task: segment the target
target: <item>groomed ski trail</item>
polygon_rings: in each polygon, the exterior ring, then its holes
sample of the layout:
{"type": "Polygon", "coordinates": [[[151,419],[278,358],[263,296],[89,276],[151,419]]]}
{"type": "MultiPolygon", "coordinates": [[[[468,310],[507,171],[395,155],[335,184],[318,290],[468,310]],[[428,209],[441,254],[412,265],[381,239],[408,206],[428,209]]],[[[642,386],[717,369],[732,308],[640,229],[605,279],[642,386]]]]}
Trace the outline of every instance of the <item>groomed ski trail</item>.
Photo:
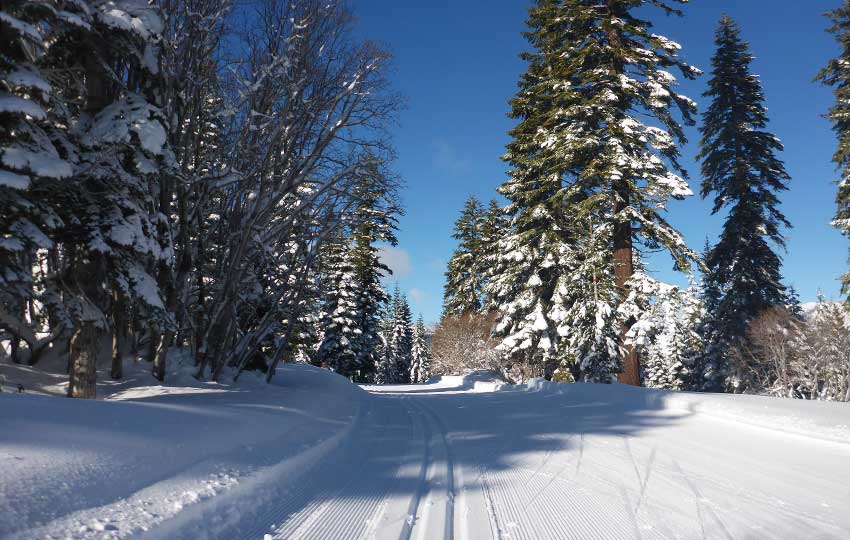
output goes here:
{"type": "MultiPolygon", "coordinates": [[[[304,367],[286,367],[275,388],[245,392],[236,388],[220,393],[160,396],[149,390],[138,404],[70,403],[87,411],[83,425],[101,426],[117,407],[125,415],[152,415],[156,427],[175,414],[188,414],[193,431],[182,436],[187,446],[198,436],[201,444],[186,448],[204,458],[133,493],[89,506],[84,499],[54,510],[49,520],[32,526],[16,521],[10,538],[181,540],[346,540],[517,539],[686,540],[848,540],[850,533],[850,408],[846,404],[801,402],[771,398],[673,393],[611,385],[533,383],[510,387],[487,375],[442,378],[423,385],[355,387],[327,371],[304,367]],[[222,425],[234,431],[247,419],[257,424],[234,440],[206,434],[222,425]],[[209,474],[225,470],[228,476],[198,497],[185,500],[198,484],[207,486],[209,474]]],[[[96,449],[102,453],[91,475],[126,469],[128,459],[153,461],[150,445],[125,446],[161,436],[155,428],[134,440],[107,429],[98,439],[72,439],[74,445],[52,470],[43,460],[21,469],[42,484],[96,449]],[[133,448],[127,457],[114,449],[133,448]]],[[[26,398],[21,409],[44,408],[40,422],[53,421],[60,432],[66,420],[62,400],[26,398]]],[[[3,451],[12,456],[29,456],[36,447],[25,432],[3,451]]],[[[96,482],[86,469],[68,471],[67,490],[96,482]]],[[[63,499],[50,491],[21,494],[55,504],[63,499]]],[[[23,486],[29,477],[6,471],[10,485],[23,486]]],[[[172,440],[184,425],[175,420],[162,440],[172,440]]],[[[0,492],[0,508],[16,509],[9,498],[16,494],[0,492]]],[[[19,430],[27,427],[19,421],[9,424],[19,430]]]]}

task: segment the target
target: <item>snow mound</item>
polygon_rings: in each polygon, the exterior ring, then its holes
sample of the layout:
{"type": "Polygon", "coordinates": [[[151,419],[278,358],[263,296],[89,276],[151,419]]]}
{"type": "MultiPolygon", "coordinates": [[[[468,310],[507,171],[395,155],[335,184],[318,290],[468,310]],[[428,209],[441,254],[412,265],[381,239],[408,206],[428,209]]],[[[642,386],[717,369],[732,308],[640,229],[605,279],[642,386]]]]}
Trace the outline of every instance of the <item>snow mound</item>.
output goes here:
{"type": "Polygon", "coordinates": [[[679,392],[675,391],[633,387],[616,383],[609,385],[585,383],[556,383],[542,379],[532,379],[526,383],[519,385],[505,385],[498,390],[512,392],[538,392],[550,395],[562,395],[571,402],[590,403],[614,403],[626,410],[654,409],[670,415],[681,414],[694,414],[708,416],[721,420],[784,433],[850,445],[850,408],[844,403],[798,400],[764,396],[679,392]]]}
{"type": "Polygon", "coordinates": [[[497,373],[492,371],[482,370],[459,376],[435,376],[428,380],[425,384],[430,388],[450,389],[460,391],[483,392],[492,392],[500,390],[509,385],[502,376],[497,373]]]}
{"type": "Polygon", "coordinates": [[[164,522],[190,518],[196,508],[216,504],[222,519],[241,508],[238,498],[250,485],[252,493],[262,487],[272,498],[341,444],[358,423],[365,393],[342,377],[328,371],[304,365],[285,365],[278,370],[272,384],[266,384],[261,374],[244,373],[237,383],[198,382],[183,372],[177,373],[168,385],[124,386],[101,401],[70,400],[42,395],[0,393],[0,462],[10,466],[0,466],[0,538],[39,538],[96,539],[135,537],[164,522]]]}

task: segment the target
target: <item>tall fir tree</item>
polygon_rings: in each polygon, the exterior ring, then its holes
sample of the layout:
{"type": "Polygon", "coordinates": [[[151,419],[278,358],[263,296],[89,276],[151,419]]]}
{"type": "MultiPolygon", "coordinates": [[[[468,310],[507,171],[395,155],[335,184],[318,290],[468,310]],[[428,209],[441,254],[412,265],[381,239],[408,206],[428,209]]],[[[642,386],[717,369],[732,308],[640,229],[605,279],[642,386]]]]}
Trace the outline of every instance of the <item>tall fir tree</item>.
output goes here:
{"type": "MultiPolygon", "coordinates": [[[[32,354],[30,362],[36,361],[36,337],[14,321],[24,321],[28,305],[39,302],[54,306],[62,304],[59,290],[32,271],[37,251],[49,249],[56,254],[54,238],[64,225],[49,195],[62,188],[73,172],[73,162],[77,155],[76,142],[69,128],[72,123],[71,113],[63,102],[62,80],[51,80],[51,52],[61,52],[60,48],[49,47],[56,37],[72,31],[72,17],[85,16],[86,5],[68,5],[64,17],[57,17],[58,4],[54,2],[38,3],[18,1],[2,3],[0,29],[0,97],[3,103],[0,119],[0,254],[0,324],[9,334],[10,354],[14,362],[24,362],[18,347],[25,341],[32,354]]],[[[44,325],[43,316],[33,317],[33,310],[28,310],[32,325],[44,325]]]]}
{"type": "Polygon", "coordinates": [[[395,312],[398,298],[400,294],[398,286],[396,284],[391,299],[385,305],[381,315],[380,324],[381,347],[378,353],[378,358],[375,373],[375,382],[378,384],[392,384],[398,381],[398,374],[392,340],[392,334],[395,321],[395,312]]]}
{"type": "Polygon", "coordinates": [[[786,307],[791,315],[795,317],[799,320],[804,320],[805,315],[799,295],[795,287],[792,285],[788,287],[787,296],[786,307]]]}
{"type": "Polygon", "coordinates": [[[412,315],[406,296],[397,290],[394,296],[394,321],[390,340],[397,380],[393,382],[404,383],[409,383],[412,363],[413,343],[414,341],[412,315]]]}
{"type": "MultiPolygon", "coordinates": [[[[8,298],[12,312],[19,312],[21,296],[26,297],[37,291],[53,327],[71,331],[69,397],[94,397],[99,334],[109,330],[112,306],[132,302],[139,319],[149,326],[173,328],[173,320],[161,295],[158,279],[172,270],[173,246],[166,221],[167,201],[162,194],[173,173],[174,158],[166,137],[167,119],[159,107],[163,86],[158,60],[162,23],[158,8],[140,0],[129,0],[120,4],[82,0],[70,3],[13,1],[0,4],[1,94],[4,104],[0,119],[0,204],[6,210],[0,218],[0,234],[6,240],[0,248],[0,265],[11,267],[0,283],[19,298],[8,298]],[[32,270],[43,262],[50,277],[32,290],[32,270]],[[33,256],[50,248],[50,257],[37,263],[33,256]]],[[[158,349],[152,374],[164,379],[164,348],[158,349]]],[[[7,310],[5,293],[1,313],[7,310]]]]}
{"type": "Polygon", "coordinates": [[[488,287],[489,282],[493,279],[499,253],[499,243],[507,231],[508,223],[503,209],[496,200],[491,199],[481,222],[480,232],[479,253],[478,257],[481,263],[481,273],[484,283],[481,311],[487,312],[497,307],[488,287]]]}
{"type": "MultiPolygon", "coordinates": [[[[834,58],[818,73],[817,80],[834,88],[835,103],[830,109],[827,116],[833,122],[833,129],[838,137],[838,147],[833,156],[833,161],[841,172],[841,177],[838,181],[838,190],[836,198],[837,209],[833,223],[845,236],[850,237],[850,0],[844,0],[842,6],[828,13],[831,24],[828,30],[840,45],[840,55],[834,58]]],[[[850,271],[842,276],[842,292],[850,298],[850,271]]]]}
{"type": "Polygon", "coordinates": [[[430,351],[426,339],[426,330],[422,316],[420,315],[416,323],[412,350],[412,362],[410,372],[410,383],[420,383],[424,382],[430,378],[430,351]]]}
{"type": "Polygon", "coordinates": [[[511,101],[511,116],[518,120],[504,159],[511,165],[510,178],[499,190],[510,201],[511,231],[502,241],[498,276],[491,287],[503,313],[497,327],[504,352],[543,364],[544,371],[565,361],[578,363],[585,379],[610,381],[623,366],[622,382],[640,384],[637,357],[625,339],[635,312],[627,305],[640,245],[667,248],[678,269],[688,269],[696,256],[664,217],[667,201],[691,195],[678,159],[684,134],[674,112],[677,108],[684,123],[691,125],[696,103],[673,90],[677,82],[669,69],[677,69],[688,79],[700,73],[677,57],[680,45],[649,31],[652,23],[635,15],[652,5],[671,15],[680,13],[672,6],[685,0],[608,0],[604,2],[538,0],[529,12],[527,38],[534,50],[522,56],[530,65],[520,82],[518,94],[511,101]]]}
{"type": "Polygon", "coordinates": [[[341,234],[326,244],[322,263],[326,271],[326,278],[322,286],[324,290],[324,311],[321,323],[323,338],[317,353],[317,361],[345,377],[351,378],[355,376],[357,368],[358,345],[362,333],[357,324],[358,307],[357,298],[357,287],[355,270],[347,239],[341,234]]]}
{"type": "Polygon", "coordinates": [[[480,311],[482,306],[482,296],[483,278],[481,271],[484,265],[480,259],[481,237],[481,231],[483,212],[481,204],[474,196],[470,196],[467,200],[459,218],[456,222],[453,236],[459,243],[448,264],[444,289],[443,316],[458,316],[469,313],[480,311]]]}
{"type": "MultiPolygon", "coordinates": [[[[782,284],[781,259],[773,247],[784,248],[785,243],[780,228],[791,226],[779,210],[777,193],[787,189],[786,183],[790,178],[776,153],[783,150],[782,142],[765,130],[768,121],[764,104],[764,96],[758,76],[751,73],[750,67],[753,57],[746,42],[742,41],[738,25],[727,15],[720,20],[715,42],[717,49],[712,61],[712,77],[704,96],[712,100],[703,117],[701,148],[698,158],[702,160],[702,197],[714,196],[713,214],[729,207],[718,244],[708,252],[706,282],[716,296],[708,306],[711,311],[708,333],[709,353],[720,357],[709,361],[724,371],[730,349],[742,345],[746,339],[748,324],[766,310],[785,303],[785,288],[782,284]]],[[[714,377],[715,385],[721,381],[714,377]]]]}
{"type": "Polygon", "coordinates": [[[384,242],[394,246],[397,242],[395,234],[397,216],[401,211],[392,197],[392,192],[385,181],[386,177],[376,167],[372,167],[359,179],[354,191],[358,206],[355,216],[352,256],[356,281],[356,325],[360,332],[356,345],[355,378],[356,382],[366,382],[374,378],[383,344],[380,325],[382,309],[389,299],[381,284],[381,279],[393,273],[380,259],[376,242],[384,242]]]}

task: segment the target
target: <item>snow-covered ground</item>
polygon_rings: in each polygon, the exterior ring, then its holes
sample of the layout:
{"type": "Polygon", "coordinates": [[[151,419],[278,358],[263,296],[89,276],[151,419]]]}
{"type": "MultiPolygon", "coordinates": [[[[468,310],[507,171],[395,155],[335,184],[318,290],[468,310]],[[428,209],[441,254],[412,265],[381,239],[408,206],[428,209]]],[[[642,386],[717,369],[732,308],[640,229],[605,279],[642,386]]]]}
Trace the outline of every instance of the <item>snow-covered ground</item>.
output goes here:
{"type": "Polygon", "coordinates": [[[418,386],[355,387],[336,375],[309,366],[283,366],[270,387],[249,375],[234,386],[179,380],[171,386],[120,388],[103,401],[79,401],[36,395],[0,394],[0,538],[278,539],[431,538],[791,539],[850,539],[850,408],[845,404],[817,403],[754,397],[679,394],[624,387],[536,382],[512,387],[485,374],[443,378],[418,386]]]}

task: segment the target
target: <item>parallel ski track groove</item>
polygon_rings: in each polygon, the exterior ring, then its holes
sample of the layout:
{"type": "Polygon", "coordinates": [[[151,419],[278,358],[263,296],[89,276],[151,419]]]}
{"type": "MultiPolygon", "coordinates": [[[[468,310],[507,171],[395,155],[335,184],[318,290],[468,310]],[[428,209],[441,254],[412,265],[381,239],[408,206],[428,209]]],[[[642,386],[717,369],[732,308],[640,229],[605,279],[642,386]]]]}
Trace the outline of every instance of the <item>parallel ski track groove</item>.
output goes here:
{"type": "MultiPolygon", "coordinates": [[[[246,540],[254,540],[258,538],[263,538],[264,534],[272,533],[275,538],[281,525],[307,516],[306,511],[308,504],[297,510],[300,501],[305,501],[310,492],[300,480],[308,476],[319,467],[327,461],[327,455],[297,475],[296,487],[286,490],[283,502],[277,502],[268,505],[267,509],[253,519],[254,525],[247,529],[238,530],[238,538],[246,540]]],[[[360,425],[370,409],[369,405],[370,401],[365,395],[359,399],[357,412],[352,428],[352,434],[360,425]]],[[[346,440],[335,450],[331,450],[331,454],[341,449],[352,456],[366,453],[365,447],[357,453],[355,448],[349,448],[351,436],[346,440]]],[[[356,461],[362,464],[362,459],[356,461]]]]}
{"type": "Polygon", "coordinates": [[[426,416],[430,418],[435,424],[444,449],[446,462],[446,488],[447,496],[445,508],[445,526],[443,539],[447,540],[454,540],[454,507],[455,501],[454,458],[452,449],[448,439],[448,430],[446,425],[436,412],[428,406],[415,398],[410,401],[426,416]]]}
{"type": "MultiPolygon", "coordinates": [[[[375,489],[367,490],[363,488],[375,479],[373,474],[367,474],[365,482],[359,484],[359,493],[355,496],[346,498],[340,505],[341,496],[347,488],[358,485],[355,481],[363,478],[368,469],[367,464],[372,464],[375,460],[365,459],[364,466],[359,468],[356,473],[352,474],[347,483],[326,500],[326,504],[323,510],[314,513],[309,523],[301,525],[289,535],[282,534],[283,530],[279,532],[279,538],[305,538],[309,539],[316,538],[351,539],[362,538],[366,530],[375,526],[383,511],[382,503],[391,487],[388,483],[377,483],[375,489]],[[364,516],[365,514],[371,517],[361,522],[353,521],[350,516],[364,516]]],[[[401,453],[403,457],[398,463],[393,478],[399,478],[398,470],[412,454],[412,441],[416,439],[415,425],[409,410],[404,409],[408,419],[407,428],[407,436],[396,439],[407,441],[401,453]]],[[[373,438],[372,448],[378,448],[382,439],[373,438]]],[[[381,433],[390,432],[385,424],[381,433]]],[[[381,452],[369,452],[370,457],[381,452]]],[[[386,447],[382,445],[381,450],[386,451],[386,447]]]]}
{"type": "MultiPolygon", "coordinates": [[[[419,421],[423,430],[423,453],[422,462],[415,492],[409,503],[407,515],[408,515],[400,534],[400,540],[410,540],[415,525],[418,518],[419,507],[424,489],[427,482],[427,475],[431,465],[430,443],[431,435],[431,428],[429,423],[422,412],[418,411],[419,421]]],[[[400,400],[410,414],[410,406],[407,398],[401,398],[400,400]]]]}

